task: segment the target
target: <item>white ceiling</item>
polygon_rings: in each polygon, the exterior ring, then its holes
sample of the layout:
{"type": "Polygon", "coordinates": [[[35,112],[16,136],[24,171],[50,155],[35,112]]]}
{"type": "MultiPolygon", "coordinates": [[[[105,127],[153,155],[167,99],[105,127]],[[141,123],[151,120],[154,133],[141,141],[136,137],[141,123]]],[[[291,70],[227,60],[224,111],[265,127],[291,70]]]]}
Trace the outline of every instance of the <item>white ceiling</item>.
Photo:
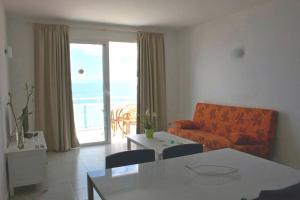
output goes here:
{"type": "Polygon", "coordinates": [[[9,15],[13,16],[46,19],[72,20],[90,22],[115,24],[137,26],[159,26],[175,28],[179,28],[201,23],[220,17],[249,8],[267,0],[4,0],[6,9],[9,15]]]}

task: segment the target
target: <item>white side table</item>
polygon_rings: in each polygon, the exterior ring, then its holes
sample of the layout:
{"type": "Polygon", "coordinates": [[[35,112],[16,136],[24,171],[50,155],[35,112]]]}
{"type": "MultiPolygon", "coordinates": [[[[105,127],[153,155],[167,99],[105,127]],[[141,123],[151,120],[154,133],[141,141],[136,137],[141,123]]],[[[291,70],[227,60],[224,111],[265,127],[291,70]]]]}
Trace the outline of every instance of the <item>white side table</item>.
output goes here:
{"type": "Polygon", "coordinates": [[[33,131],[38,133],[38,135],[29,139],[25,139],[24,145],[24,149],[18,149],[15,141],[9,144],[8,148],[6,150],[6,157],[7,161],[8,173],[9,188],[10,196],[14,195],[14,187],[43,183],[43,189],[47,190],[48,185],[47,182],[47,153],[46,155],[47,147],[45,141],[44,135],[42,131],[33,131]]]}

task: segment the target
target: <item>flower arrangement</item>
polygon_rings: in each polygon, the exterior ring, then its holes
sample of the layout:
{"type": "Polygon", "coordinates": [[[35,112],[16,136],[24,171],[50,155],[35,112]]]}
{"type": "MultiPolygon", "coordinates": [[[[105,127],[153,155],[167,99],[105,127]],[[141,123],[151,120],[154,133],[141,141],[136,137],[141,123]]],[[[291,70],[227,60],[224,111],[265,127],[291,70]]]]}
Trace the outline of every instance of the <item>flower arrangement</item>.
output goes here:
{"type": "Polygon", "coordinates": [[[152,115],[149,110],[150,109],[147,109],[144,116],[141,121],[142,121],[144,129],[145,129],[145,131],[147,138],[153,138],[154,130],[155,120],[157,117],[156,113],[152,113],[152,115]]]}

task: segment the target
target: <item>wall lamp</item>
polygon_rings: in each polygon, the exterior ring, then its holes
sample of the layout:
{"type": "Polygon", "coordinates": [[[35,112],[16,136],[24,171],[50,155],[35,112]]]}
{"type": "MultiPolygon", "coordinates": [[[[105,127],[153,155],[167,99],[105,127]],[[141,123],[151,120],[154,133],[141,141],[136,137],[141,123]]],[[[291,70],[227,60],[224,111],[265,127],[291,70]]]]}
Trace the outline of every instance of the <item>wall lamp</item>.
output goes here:
{"type": "Polygon", "coordinates": [[[4,51],[6,55],[8,58],[12,58],[13,57],[12,48],[13,47],[9,46],[4,50],[6,51],[4,51]]]}

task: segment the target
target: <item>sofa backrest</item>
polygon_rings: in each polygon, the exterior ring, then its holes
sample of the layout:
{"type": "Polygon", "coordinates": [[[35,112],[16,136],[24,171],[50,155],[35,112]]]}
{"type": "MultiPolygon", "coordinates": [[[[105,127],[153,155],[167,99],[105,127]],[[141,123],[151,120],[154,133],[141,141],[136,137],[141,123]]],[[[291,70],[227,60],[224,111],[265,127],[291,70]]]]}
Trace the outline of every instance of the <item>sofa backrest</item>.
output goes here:
{"type": "Polygon", "coordinates": [[[277,112],[272,110],[255,108],[250,108],[230,106],[219,105],[202,103],[198,103],[196,106],[193,121],[199,124],[201,130],[208,131],[226,137],[232,132],[236,132],[248,134],[253,134],[260,138],[262,142],[263,141],[267,143],[274,137],[276,130],[277,116],[277,112]]]}

